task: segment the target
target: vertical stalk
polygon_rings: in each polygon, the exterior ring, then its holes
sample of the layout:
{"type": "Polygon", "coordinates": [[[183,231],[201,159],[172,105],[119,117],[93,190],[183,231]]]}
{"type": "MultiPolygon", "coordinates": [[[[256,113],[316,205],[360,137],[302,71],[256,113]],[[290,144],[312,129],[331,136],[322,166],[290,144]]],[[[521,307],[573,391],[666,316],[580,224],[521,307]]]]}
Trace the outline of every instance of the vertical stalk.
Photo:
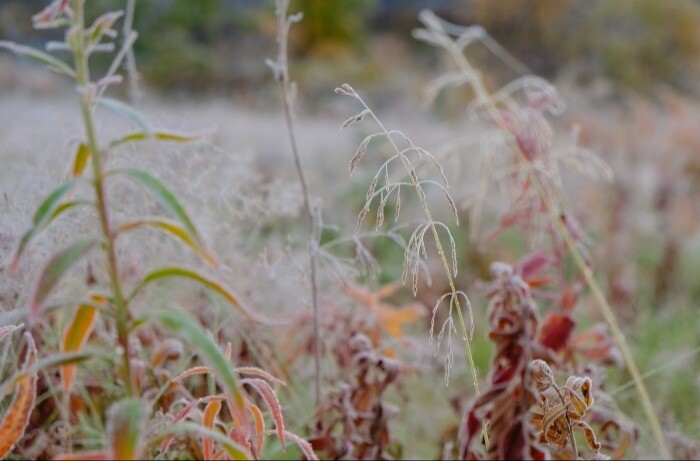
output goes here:
{"type": "Polygon", "coordinates": [[[113,303],[115,309],[118,339],[119,343],[122,348],[122,361],[121,372],[125,387],[127,396],[134,396],[135,392],[129,359],[129,352],[128,307],[121,286],[115,248],[115,240],[110,225],[110,219],[106,200],[103,180],[104,176],[101,154],[95,130],[93,115],[94,95],[90,87],[89,57],[86,52],[85,45],[84,0],[73,0],[73,7],[75,15],[76,39],[76,47],[74,51],[74,61],[76,69],[76,82],[80,90],[80,104],[88,148],[90,149],[93,172],[93,187],[97,202],[97,206],[102,232],[105,239],[109,274],[114,298],[113,303]]]}
{"type": "Polygon", "coordinates": [[[278,35],[277,37],[279,50],[277,63],[279,67],[275,72],[280,88],[286,124],[296,171],[302,191],[304,210],[307,217],[308,235],[308,245],[310,268],[310,284],[314,322],[314,357],[315,379],[315,401],[317,407],[320,403],[321,395],[321,368],[320,359],[321,355],[320,324],[320,312],[318,304],[317,257],[315,230],[315,221],[310,202],[310,196],[302,162],[298,149],[293,123],[287,53],[287,43],[289,28],[291,24],[287,18],[288,0],[279,0],[277,4],[278,35]]]}
{"type": "MultiPolygon", "coordinates": [[[[127,50],[126,62],[129,93],[129,97],[132,101],[136,101],[141,97],[138,84],[138,74],[136,66],[136,62],[134,54],[133,47],[129,46],[127,50]]],[[[126,5],[122,33],[124,41],[128,41],[132,34],[132,30],[135,6],[135,0],[126,0],[126,5]]]]}

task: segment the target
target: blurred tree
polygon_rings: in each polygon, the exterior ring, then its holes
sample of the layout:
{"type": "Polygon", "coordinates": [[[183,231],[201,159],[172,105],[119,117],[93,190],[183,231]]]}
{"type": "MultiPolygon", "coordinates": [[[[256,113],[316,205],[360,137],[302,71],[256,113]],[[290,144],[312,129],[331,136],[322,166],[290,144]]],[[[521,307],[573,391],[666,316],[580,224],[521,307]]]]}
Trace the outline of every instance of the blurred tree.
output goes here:
{"type": "Polygon", "coordinates": [[[298,52],[326,56],[355,49],[361,46],[368,35],[367,25],[376,9],[376,0],[337,1],[321,0],[293,0],[291,3],[290,12],[303,11],[304,18],[295,29],[290,38],[292,47],[298,52]]]}

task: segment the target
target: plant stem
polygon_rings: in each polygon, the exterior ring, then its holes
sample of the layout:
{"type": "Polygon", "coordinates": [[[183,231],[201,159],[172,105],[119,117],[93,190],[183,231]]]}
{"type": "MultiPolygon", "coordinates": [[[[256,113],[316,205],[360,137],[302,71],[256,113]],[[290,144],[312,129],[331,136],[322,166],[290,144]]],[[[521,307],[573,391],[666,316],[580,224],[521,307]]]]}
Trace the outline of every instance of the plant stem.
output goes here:
{"type": "MultiPolygon", "coordinates": [[[[546,193],[530,162],[511,136],[509,143],[518,156],[520,161],[525,165],[529,179],[536,187],[538,194],[558,232],[564,241],[577,267],[583,274],[589,288],[601,311],[622,354],[627,367],[633,379],[643,407],[662,456],[670,460],[670,453],[665,442],[662,430],[647,389],[642,379],[639,369],[611,308],[606,298],[579,250],[570,232],[546,193]]],[[[493,116],[497,116],[496,109],[479,75],[473,68],[462,52],[453,45],[446,47],[454,61],[465,74],[479,101],[485,105],[493,116]]]]}
{"type": "MultiPolygon", "coordinates": [[[[456,296],[457,291],[445,252],[428,206],[425,194],[418,180],[413,167],[402,153],[396,144],[390,133],[379,119],[359,95],[353,91],[354,95],[362,105],[366,109],[382,131],[401,160],[409,175],[416,191],[427,220],[430,226],[435,243],[437,251],[441,259],[443,266],[453,298],[455,302],[459,322],[466,353],[476,396],[478,397],[480,393],[476,371],[472,353],[469,335],[466,328],[459,300],[459,296],[456,296]]],[[[489,441],[485,423],[482,428],[485,444],[488,451],[489,441]]]]}
{"type": "Polygon", "coordinates": [[[132,397],[135,393],[129,358],[129,348],[128,307],[122,291],[116,255],[114,235],[111,230],[109,213],[106,201],[103,179],[104,175],[101,154],[97,140],[92,111],[94,103],[93,95],[90,88],[89,57],[86,52],[85,47],[84,0],[73,0],[73,7],[75,14],[75,24],[77,29],[76,48],[74,52],[74,58],[76,69],[76,82],[81,92],[80,106],[86,135],[86,141],[91,153],[91,160],[93,171],[93,187],[97,201],[97,205],[102,231],[105,238],[109,273],[114,297],[113,302],[115,308],[118,339],[119,343],[122,348],[122,364],[121,371],[127,396],[132,397]]]}
{"type": "Polygon", "coordinates": [[[288,0],[282,0],[277,3],[278,29],[278,44],[279,48],[277,64],[279,65],[279,71],[275,73],[280,87],[285,119],[296,171],[302,191],[304,210],[307,217],[308,233],[308,245],[310,269],[310,284],[312,305],[314,321],[314,339],[315,401],[317,408],[320,404],[321,398],[321,365],[320,361],[322,350],[320,335],[320,310],[318,304],[317,259],[317,244],[315,234],[315,220],[310,203],[310,196],[302,161],[299,154],[293,122],[292,107],[290,88],[290,80],[288,71],[287,42],[290,23],[287,18],[288,0]]]}

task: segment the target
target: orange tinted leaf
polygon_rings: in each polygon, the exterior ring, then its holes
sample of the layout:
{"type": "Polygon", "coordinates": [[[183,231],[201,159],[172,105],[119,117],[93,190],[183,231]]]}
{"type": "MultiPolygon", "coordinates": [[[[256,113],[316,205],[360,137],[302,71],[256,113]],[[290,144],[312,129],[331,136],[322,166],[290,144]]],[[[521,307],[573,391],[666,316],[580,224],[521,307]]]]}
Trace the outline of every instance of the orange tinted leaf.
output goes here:
{"type": "Polygon", "coordinates": [[[264,370],[257,367],[239,367],[235,369],[238,373],[250,375],[254,375],[268,380],[269,381],[274,382],[283,386],[286,386],[286,382],[282,380],[277,378],[264,370]]]}
{"type": "Polygon", "coordinates": [[[205,366],[198,366],[189,369],[181,373],[172,380],[176,382],[188,377],[201,374],[207,374],[212,372],[211,367],[205,366]]]}
{"type": "MultiPolygon", "coordinates": [[[[37,372],[36,371],[24,375],[14,383],[17,388],[12,401],[6,411],[0,424],[0,458],[2,458],[10,452],[14,446],[22,437],[29,422],[29,418],[34,407],[36,395],[37,372]]],[[[37,351],[31,334],[25,333],[24,337],[27,343],[27,350],[23,366],[25,370],[31,366],[36,359],[37,351]]]]}
{"type": "Polygon", "coordinates": [[[255,405],[247,401],[246,406],[253,416],[255,427],[256,436],[255,451],[254,456],[259,457],[262,450],[264,440],[265,432],[265,424],[263,415],[261,410],[255,405]]]}
{"type": "MultiPolygon", "coordinates": [[[[214,429],[215,421],[218,414],[221,408],[221,401],[217,399],[218,400],[211,400],[205,408],[203,418],[203,426],[209,429],[214,429]]],[[[213,459],[213,453],[214,441],[207,437],[203,437],[202,443],[204,459],[213,459]]]]}
{"type": "Polygon", "coordinates": [[[247,378],[240,381],[244,383],[250,384],[261,396],[270,410],[276,429],[277,434],[283,449],[285,448],[284,437],[285,428],[280,403],[274,391],[266,381],[256,378],[247,378]]]}
{"type": "MultiPolygon", "coordinates": [[[[88,338],[94,324],[98,311],[97,307],[89,304],[82,304],[76,310],[69,324],[64,333],[61,345],[61,352],[71,352],[80,351],[88,338]]],[[[77,366],[73,364],[62,366],[61,371],[62,385],[64,392],[69,393],[77,370],[77,366]]]]}
{"type": "Polygon", "coordinates": [[[144,440],[144,435],[147,416],[144,410],[146,407],[143,402],[138,399],[132,398],[127,398],[118,402],[111,407],[108,413],[107,434],[110,453],[110,459],[121,460],[135,460],[143,458],[144,440]]]}

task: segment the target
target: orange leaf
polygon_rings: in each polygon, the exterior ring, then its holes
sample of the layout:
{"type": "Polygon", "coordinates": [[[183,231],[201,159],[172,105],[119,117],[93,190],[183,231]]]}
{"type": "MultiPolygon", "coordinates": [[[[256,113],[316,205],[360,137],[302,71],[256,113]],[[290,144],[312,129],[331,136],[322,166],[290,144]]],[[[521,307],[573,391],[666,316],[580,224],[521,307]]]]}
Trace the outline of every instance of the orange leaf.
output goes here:
{"type": "MultiPolygon", "coordinates": [[[[210,429],[213,429],[215,424],[215,420],[221,408],[221,400],[211,400],[205,408],[203,418],[203,426],[210,429]]],[[[213,453],[214,441],[204,436],[202,442],[204,460],[205,459],[213,459],[213,453]]]]}
{"type": "Polygon", "coordinates": [[[285,428],[280,403],[274,391],[266,381],[256,378],[249,378],[241,380],[242,383],[250,384],[261,396],[272,413],[272,417],[275,423],[277,434],[283,449],[285,448],[284,437],[285,428]]]}
{"type": "Polygon", "coordinates": [[[247,401],[246,406],[253,416],[254,421],[255,425],[256,437],[255,451],[254,455],[256,458],[260,455],[262,448],[264,440],[265,432],[265,424],[263,415],[261,410],[255,405],[247,401]]]}
{"type": "MultiPolygon", "coordinates": [[[[36,395],[37,373],[35,370],[33,373],[24,375],[16,382],[17,390],[0,424],[0,458],[2,458],[11,451],[14,446],[23,436],[26,428],[29,422],[29,418],[34,407],[36,395]]],[[[32,365],[36,358],[37,354],[37,350],[32,337],[28,332],[24,336],[27,342],[27,350],[23,367],[25,369],[32,365]]]]}
{"type": "MultiPolygon", "coordinates": [[[[76,310],[64,333],[61,345],[61,352],[75,352],[80,350],[84,345],[93,327],[98,311],[96,306],[88,304],[82,304],[76,310]]],[[[61,366],[61,379],[64,392],[69,393],[71,389],[77,369],[75,364],[61,366]]]]}

